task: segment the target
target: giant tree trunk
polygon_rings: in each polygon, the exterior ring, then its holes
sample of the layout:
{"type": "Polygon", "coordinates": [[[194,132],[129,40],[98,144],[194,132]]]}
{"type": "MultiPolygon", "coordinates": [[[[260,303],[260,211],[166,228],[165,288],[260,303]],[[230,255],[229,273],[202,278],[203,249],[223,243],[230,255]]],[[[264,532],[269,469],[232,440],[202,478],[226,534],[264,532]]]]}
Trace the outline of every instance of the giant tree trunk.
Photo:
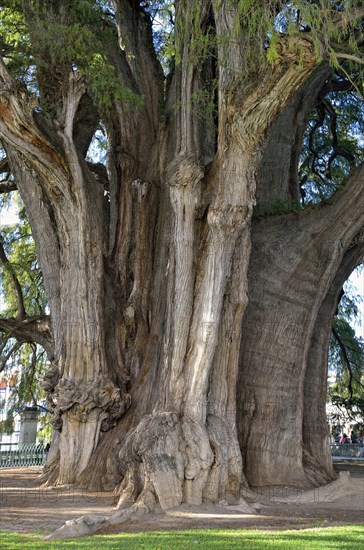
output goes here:
{"type": "MultiPolygon", "coordinates": [[[[256,198],[256,183],[270,129],[298,92],[307,98],[315,83],[323,78],[326,68],[318,67],[312,44],[306,36],[281,37],[276,65],[242,75],[245,51],[244,40],[237,40],[233,30],[239,18],[237,2],[183,0],[176,6],[176,47],[180,61],[172,73],[165,91],[162,72],[153,50],[150,19],[137,2],[113,0],[119,42],[108,44],[110,61],[123,87],[144,99],[139,107],[114,99],[113,112],[100,113],[107,131],[109,150],[107,171],[84,160],[100,116],[76,70],[69,67],[59,92],[55,74],[39,81],[46,91],[57,89],[56,108],[52,120],[33,110],[33,106],[2,63],[0,74],[2,85],[0,130],[31,221],[50,304],[55,345],[52,368],[44,382],[60,433],[58,456],[48,467],[48,480],[57,483],[81,483],[88,487],[112,487],[121,480],[119,507],[169,508],[180,504],[239,500],[246,470],[249,483],[306,483],[302,454],[303,393],[308,351],[320,306],[342,261],[343,251],[364,221],[358,213],[346,236],[347,210],[338,229],[332,227],[332,219],[340,217],[344,199],[338,200],[316,219],[316,210],[253,222],[253,255],[248,279],[251,238],[251,217],[256,198]],[[218,88],[217,112],[197,113],[199,98],[208,92],[208,101],[215,101],[215,82],[218,88]],[[201,36],[212,50],[205,60],[195,49],[201,36]],[[237,420],[241,425],[242,453],[238,444],[237,420]],[[273,427],[277,427],[278,441],[272,439],[273,427]],[[236,414],[236,395],[242,411],[236,414]],[[244,346],[239,356],[241,334],[244,346]],[[239,367],[240,383],[236,394],[239,367]],[[290,406],[281,406],[289,398],[290,406]]],[[[359,191],[350,196],[350,208],[359,202],[359,191]]],[[[288,117],[292,119],[302,102],[296,101],[288,117]]],[[[302,139],[302,122],[296,140],[302,139]]],[[[288,196],[297,200],[297,190],[288,196]]]]}
{"type": "Polygon", "coordinates": [[[300,212],[264,217],[255,220],[252,236],[253,246],[249,271],[249,302],[242,329],[241,363],[239,386],[241,444],[247,479],[252,486],[288,484],[301,486],[328,481],[333,475],[326,437],[323,433],[326,380],[324,368],[335,302],[345,278],[357,265],[357,258],[350,256],[351,264],[344,258],[345,250],[350,248],[363,224],[363,166],[351,178],[346,187],[325,208],[315,207],[300,212]],[[321,443],[312,436],[315,411],[320,413],[317,419],[321,443]],[[323,346],[324,359],[315,353],[318,340],[323,346]],[[312,474],[311,459],[316,459],[316,475],[312,474]],[[315,372],[316,360],[319,374],[315,372]],[[309,391],[315,385],[316,391],[309,391]]]}

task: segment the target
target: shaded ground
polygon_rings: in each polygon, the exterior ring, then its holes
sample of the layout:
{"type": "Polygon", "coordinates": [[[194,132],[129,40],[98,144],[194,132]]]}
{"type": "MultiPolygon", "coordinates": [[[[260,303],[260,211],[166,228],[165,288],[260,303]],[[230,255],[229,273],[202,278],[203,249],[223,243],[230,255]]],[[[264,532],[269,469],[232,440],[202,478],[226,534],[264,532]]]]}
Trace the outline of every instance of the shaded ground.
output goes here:
{"type": "MultiPolygon", "coordinates": [[[[210,506],[206,505],[196,508],[183,506],[162,516],[152,515],[131,519],[121,525],[109,525],[98,533],[136,532],[141,531],[199,528],[255,528],[274,529],[360,523],[364,523],[364,475],[360,473],[352,473],[347,492],[343,487],[330,495],[319,490],[313,491],[308,502],[302,493],[277,490],[271,490],[260,495],[260,508],[256,514],[243,514],[238,506],[210,506]],[[338,499],[333,502],[328,501],[332,498],[338,499]],[[279,502],[283,497],[287,502],[279,502]]],[[[118,499],[111,493],[91,493],[69,487],[49,488],[42,488],[38,479],[41,468],[33,467],[5,470],[0,470],[0,528],[20,532],[40,531],[49,533],[61,527],[66,520],[78,518],[85,515],[102,516],[111,516],[118,499]]]]}

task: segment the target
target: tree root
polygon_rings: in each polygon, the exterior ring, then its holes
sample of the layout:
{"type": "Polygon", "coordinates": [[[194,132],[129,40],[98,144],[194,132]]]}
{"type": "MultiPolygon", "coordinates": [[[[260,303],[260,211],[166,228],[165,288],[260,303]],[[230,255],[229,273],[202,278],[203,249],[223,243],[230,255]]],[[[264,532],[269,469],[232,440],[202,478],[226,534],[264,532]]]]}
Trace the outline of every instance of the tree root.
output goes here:
{"type": "Polygon", "coordinates": [[[118,508],[124,508],[129,505],[147,507],[148,511],[165,510],[178,506],[183,502],[194,505],[200,505],[203,499],[203,490],[207,482],[208,474],[213,462],[213,453],[206,430],[203,426],[191,420],[179,418],[177,414],[170,412],[164,412],[145,417],[134,431],[128,436],[119,456],[123,469],[124,478],[121,488],[121,496],[119,501],[118,508]]]}
{"type": "Polygon", "coordinates": [[[140,517],[151,513],[162,514],[167,510],[177,509],[182,505],[189,507],[197,507],[204,503],[210,503],[251,514],[256,512],[254,505],[249,505],[242,496],[243,481],[241,457],[236,439],[224,421],[213,415],[209,417],[206,426],[172,412],[161,412],[143,418],[137,427],[127,437],[119,455],[123,478],[120,489],[121,494],[115,515],[100,517],[96,516],[84,517],[70,521],[49,536],[49,540],[89,535],[111,524],[122,523],[133,517],[140,517]]]}
{"type": "MultiPolygon", "coordinates": [[[[272,503],[307,504],[321,502],[332,502],[338,500],[344,494],[357,494],[357,484],[350,476],[349,472],[340,472],[338,479],[328,484],[315,489],[307,491],[290,489],[282,487],[275,488],[269,487],[269,494],[257,493],[245,488],[243,492],[244,498],[232,505],[219,503],[219,509],[222,505],[232,513],[253,514],[263,505],[272,505],[272,503]]],[[[47,537],[46,540],[57,540],[90,535],[110,525],[123,524],[134,518],[142,520],[150,506],[150,501],[146,500],[145,502],[141,495],[137,502],[126,510],[119,510],[112,516],[84,516],[75,520],[68,521],[60,528],[47,537]]],[[[173,512],[179,515],[186,513],[186,504],[181,511],[180,506],[173,512]]],[[[195,507],[189,505],[188,510],[189,515],[197,511],[195,507]]]]}

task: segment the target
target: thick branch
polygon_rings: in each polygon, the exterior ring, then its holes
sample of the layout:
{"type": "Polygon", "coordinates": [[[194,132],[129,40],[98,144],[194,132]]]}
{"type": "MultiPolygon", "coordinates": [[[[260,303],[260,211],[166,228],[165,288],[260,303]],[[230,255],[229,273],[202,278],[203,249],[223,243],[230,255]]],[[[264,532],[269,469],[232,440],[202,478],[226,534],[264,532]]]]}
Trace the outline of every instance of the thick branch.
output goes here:
{"type": "Polygon", "coordinates": [[[279,200],[287,204],[298,203],[300,197],[298,177],[298,169],[302,145],[311,109],[316,104],[317,91],[321,89],[325,82],[330,77],[331,69],[327,64],[321,63],[312,73],[295,96],[274,122],[268,132],[266,145],[260,165],[257,184],[257,204],[259,208],[273,207],[279,200]]]}
{"type": "Polygon", "coordinates": [[[349,177],[342,189],[338,190],[328,204],[324,206],[325,210],[320,216],[322,231],[326,231],[327,239],[339,238],[340,246],[346,247],[351,245],[352,241],[357,235],[361,235],[364,227],[364,163],[362,163],[349,177]]]}
{"type": "Polygon", "coordinates": [[[364,64],[364,60],[356,55],[339,52],[340,53],[336,53],[336,56],[339,58],[353,61],[359,64],[364,64]]]}
{"type": "Polygon", "coordinates": [[[325,83],[321,89],[318,98],[323,99],[327,94],[332,92],[351,91],[354,89],[353,82],[347,79],[342,79],[338,80],[329,79],[325,83]]]}
{"type": "Polygon", "coordinates": [[[332,330],[332,320],[341,295],[342,286],[357,265],[361,262],[364,251],[364,246],[359,237],[359,242],[356,237],[357,244],[351,245],[345,253],[323,301],[320,306],[312,333],[310,347],[307,357],[307,365],[305,373],[304,393],[303,441],[305,450],[306,472],[311,478],[321,480],[316,468],[312,469],[311,457],[321,465],[330,478],[333,474],[331,457],[328,451],[328,440],[327,423],[325,407],[327,394],[328,358],[329,341],[332,330]]]}
{"type": "Polygon", "coordinates": [[[20,343],[29,342],[35,342],[39,344],[44,348],[50,360],[53,356],[53,338],[50,320],[50,317],[46,315],[40,315],[26,318],[21,320],[12,318],[8,319],[0,318],[0,330],[8,335],[9,338],[12,337],[16,338],[20,343]]]}
{"type": "MultiPolygon", "coordinates": [[[[121,52],[124,57],[123,64],[126,68],[120,76],[124,80],[127,76],[129,70],[137,88],[137,93],[144,97],[145,107],[152,124],[160,117],[158,112],[163,93],[163,84],[164,78],[162,69],[154,51],[152,29],[152,24],[149,15],[140,7],[139,2],[127,0],[113,0],[113,4],[115,9],[120,43],[124,46],[121,52]]],[[[127,81],[124,83],[129,86],[127,81]]]]}

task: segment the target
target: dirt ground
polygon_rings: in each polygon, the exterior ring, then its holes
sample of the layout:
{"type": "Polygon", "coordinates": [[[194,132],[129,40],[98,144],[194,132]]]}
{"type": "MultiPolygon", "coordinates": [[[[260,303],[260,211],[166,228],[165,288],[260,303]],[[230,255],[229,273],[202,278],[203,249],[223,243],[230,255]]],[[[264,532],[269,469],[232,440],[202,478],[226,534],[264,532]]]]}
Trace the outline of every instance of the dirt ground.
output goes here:
{"type": "MultiPolygon", "coordinates": [[[[151,515],[133,518],[119,525],[109,525],[97,532],[102,533],[133,532],[159,530],[221,528],[252,528],[275,529],[324,526],[359,523],[364,523],[364,475],[360,473],[352,473],[350,479],[342,479],[340,484],[325,492],[320,489],[306,493],[279,489],[262,492],[258,499],[257,509],[255,513],[244,513],[239,506],[210,506],[206,505],[196,508],[184,506],[161,515],[151,515]]],[[[42,469],[35,467],[30,468],[8,469],[0,469],[0,531],[5,529],[20,532],[35,532],[50,533],[61,527],[66,520],[75,519],[81,516],[111,516],[118,499],[111,493],[91,493],[68,487],[42,488],[38,478],[42,469]]]]}

